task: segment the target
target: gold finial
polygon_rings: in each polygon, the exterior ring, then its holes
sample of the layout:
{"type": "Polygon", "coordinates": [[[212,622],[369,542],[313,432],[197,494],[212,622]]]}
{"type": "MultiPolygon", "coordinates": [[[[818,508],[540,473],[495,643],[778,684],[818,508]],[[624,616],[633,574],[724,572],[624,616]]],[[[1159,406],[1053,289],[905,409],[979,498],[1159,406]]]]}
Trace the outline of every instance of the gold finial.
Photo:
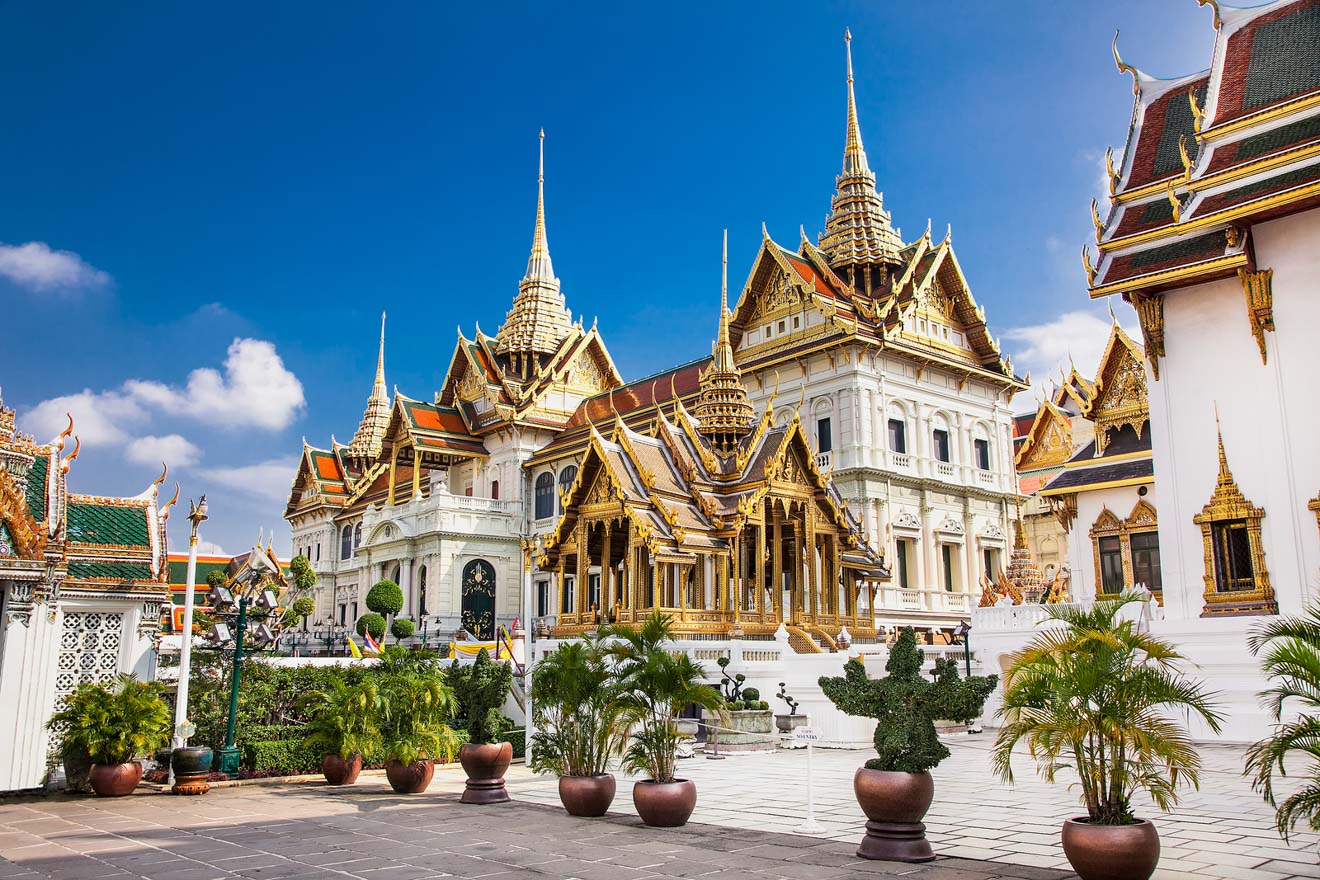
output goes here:
{"type": "Polygon", "coordinates": [[[1114,310],[1112,299],[1108,299],[1106,302],[1113,327],[1118,328],[1119,323],[1114,310]]]}
{"type": "Polygon", "coordinates": [[[1101,243],[1103,239],[1104,226],[1098,214],[1098,201],[1093,198],[1090,204],[1091,217],[1093,224],[1097,244],[1101,243]]]}
{"type": "Polygon", "coordinates": [[[1172,209],[1173,221],[1176,224],[1181,222],[1181,211],[1182,205],[1171,182],[1167,188],[1167,197],[1172,209]]]}
{"type": "Polygon", "coordinates": [[[1226,454],[1222,434],[1222,430],[1217,402],[1215,402],[1214,407],[1216,427],[1218,451],[1218,474],[1220,484],[1232,482],[1233,478],[1226,459],[1226,454]]]}
{"type": "Polygon", "coordinates": [[[855,174],[866,174],[870,172],[862,141],[856,109],[851,51],[851,37],[850,30],[845,28],[845,38],[847,65],[847,125],[843,171],[844,175],[855,174]]]}
{"type": "Polygon", "coordinates": [[[1205,115],[1205,111],[1198,105],[1196,94],[1196,88],[1191,88],[1188,93],[1188,99],[1193,118],[1193,124],[1194,134],[1199,137],[1200,136],[1205,115]]]}
{"type": "Polygon", "coordinates": [[[1180,135],[1178,144],[1180,159],[1184,169],[1184,182],[1190,182],[1194,164],[1188,152],[1185,135],[1180,135]]]}
{"type": "Polygon", "coordinates": [[[1089,257],[1089,245],[1083,244],[1081,250],[1081,255],[1083,264],[1088,280],[1088,285],[1094,285],[1096,270],[1092,264],[1089,257]]]}
{"type": "Polygon", "coordinates": [[[1117,29],[1113,39],[1112,50],[1113,56],[1119,72],[1130,74],[1133,80],[1133,92],[1134,96],[1140,96],[1140,84],[1139,80],[1140,74],[1136,68],[1122,60],[1117,47],[1119,32],[1117,29]]]}
{"type": "Polygon", "coordinates": [[[1113,154],[1112,147],[1107,147],[1105,155],[1105,161],[1109,193],[1111,197],[1116,195],[1119,182],[1119,176],[1116,172],[1113,162],[1113,154]]]}
{"type": "Polygon", "coordinates": [[[385,327],[386,313],[383,309],[381,316],[381,323],[377,370],[376,375],[374,392],[378,393],[382,395],[385,393],[384,360],[385,334],[385,327]]]}
{"type": "Polygon", "coordinates": [[[1213,11],[1213,18],[1212,25],[1215,30],[1220,30],[1222,25],[1222,19],[1219,7],[1218,0],[1197,0],[1198,7],[1209,5],[1213,11]]]}
{"type": "Polygon", "coordinates": [[[553,281],[554,277],[550,256],[546,231],[544,203],[544,128],[539,133],[538,192],[537,208],[532,251],[525,280],[553,281]]]}

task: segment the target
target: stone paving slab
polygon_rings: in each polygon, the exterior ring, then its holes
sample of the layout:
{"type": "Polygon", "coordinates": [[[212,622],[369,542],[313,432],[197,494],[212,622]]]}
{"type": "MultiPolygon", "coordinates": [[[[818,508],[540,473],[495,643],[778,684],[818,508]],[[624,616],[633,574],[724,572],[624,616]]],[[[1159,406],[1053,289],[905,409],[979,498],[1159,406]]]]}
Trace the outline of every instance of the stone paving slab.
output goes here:
{"type": "MultiPolygon", "coordinates": [[[[664,880],[671,877],[711,880],[795,880],[900,876],[920,880],[1058,880],[1071,876],[1060,871],[944,856],[927,866],[857,860],[855,843],[699,823],[676,829],[647,829],[634,815],[618,814],[593,820],[571,818],[559,808],[521,801],[478,808],[457,803],[464,779],[460,771],[443,771],[425,795],[404,797],[393,794],[379,777],[365,776],[352,788],[333,788],[315,783],[218,789],[199,799],[141,793],[125,799],[76,799],[58,795],[0,801],[0,878],[79,880],[181,880],[342,878],[364,880],[425,880],[448,877],[494,880],[664,880]]],[[[540,782],[523,770],[523,781],[540,782]]]]}

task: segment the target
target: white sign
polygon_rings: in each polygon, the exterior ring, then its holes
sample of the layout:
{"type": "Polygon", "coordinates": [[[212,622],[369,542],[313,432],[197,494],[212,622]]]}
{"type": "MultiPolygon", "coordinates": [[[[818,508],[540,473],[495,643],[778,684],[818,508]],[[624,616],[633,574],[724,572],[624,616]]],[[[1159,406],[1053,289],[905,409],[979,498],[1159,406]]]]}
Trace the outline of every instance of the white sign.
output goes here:
{"type": "Polygon", "coordinates": [[[820,737],[818,733],[814,728],[808,726],[804,726],[793,729],[793,736],[795,740],[810,742],[818,741],[820,737]]]}

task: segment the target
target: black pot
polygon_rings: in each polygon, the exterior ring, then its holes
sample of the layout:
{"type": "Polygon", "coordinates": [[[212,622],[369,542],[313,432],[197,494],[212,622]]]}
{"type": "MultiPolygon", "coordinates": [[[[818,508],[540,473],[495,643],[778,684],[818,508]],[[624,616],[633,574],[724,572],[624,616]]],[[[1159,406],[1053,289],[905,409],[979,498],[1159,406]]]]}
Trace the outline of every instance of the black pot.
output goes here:
{"type": "Polygon", "coordinates": [[[210,747],[202,746],[188,746],[174,749],[171,756],[171,766],[176,777],[181,776],[188,776],[208,773],[211,769],[213,758],[213,752],[210,747]]]}

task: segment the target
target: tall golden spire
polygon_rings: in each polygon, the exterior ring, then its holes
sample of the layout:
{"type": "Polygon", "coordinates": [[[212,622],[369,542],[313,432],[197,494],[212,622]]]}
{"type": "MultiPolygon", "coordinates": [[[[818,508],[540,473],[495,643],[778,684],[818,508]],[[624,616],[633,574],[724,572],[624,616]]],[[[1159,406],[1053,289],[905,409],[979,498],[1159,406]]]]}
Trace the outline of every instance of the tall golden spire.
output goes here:
{"type": "Polygon", "coordinates": [[[519,292],[495,338],[495,353],[509,357],[509,364],[515,373],[527,378],[540,363],[541,357],[555,352],[563,340],[573,329],[571,312],[566,308],[565,299],[560,290],[560,283],[554,274],[546,232],[544,201],[544,129],[540,133],[540,149],[537,208],[532,247],[526,272],[519,285],[519,292]]]}
{"type": "Polygon", "coordinates": [[[390,400],[385,381],[384,367],[385,325],[386,314],[382,311],[380,338],[376,376],[361,422],[347,450],[348,457],[364,469],[379,456],[390,415],[390,400]]]}
{"type": "Polygon", "coordinates": [[[721,302],[718,335],[712,346],[712,363],[702,373],[700,379],[701,390],[694,411],[700,433],[709,439],[718,454],[726,456],[733,452],[742,438],[752,431],[755,421],[755,414],[734,359],[729,333],[729,311],[727,305],[727,228],[724,233],[721,302]]]}
{"type": "Polygon", "coordinates": [[[903,245],[892,225],[890,215],[883,209],[883,200],[875,185],[875,176],[869,166],[862,140],[856,107],[851,51],[851,34],[845,30],[847,72],[847,121],[842,173],[836,178],[836,191],[824,233],[819,240],[819,247],[825,253],[833,269],[868,294],[885,283],[888,274],[882,267],[900,264],[898,253],[903,245]]]}

